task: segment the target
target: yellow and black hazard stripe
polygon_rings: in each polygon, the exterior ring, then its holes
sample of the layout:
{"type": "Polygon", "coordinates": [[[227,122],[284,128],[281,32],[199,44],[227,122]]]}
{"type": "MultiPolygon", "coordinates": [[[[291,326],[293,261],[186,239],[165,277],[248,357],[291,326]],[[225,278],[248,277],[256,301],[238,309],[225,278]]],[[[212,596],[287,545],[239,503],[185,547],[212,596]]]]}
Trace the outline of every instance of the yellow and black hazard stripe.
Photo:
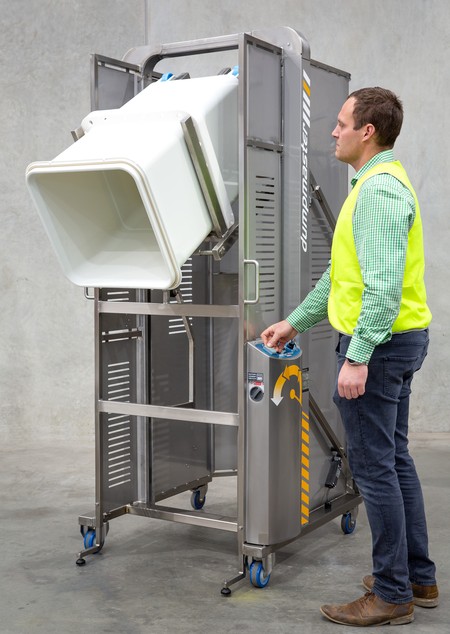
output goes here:
{"type": "Polygon", "coordinates": [[[309,417],[306,412],[302,411],[301,426],[301,525],[303,526],[309,522],[310,506],[310,430],[309,417]]]}

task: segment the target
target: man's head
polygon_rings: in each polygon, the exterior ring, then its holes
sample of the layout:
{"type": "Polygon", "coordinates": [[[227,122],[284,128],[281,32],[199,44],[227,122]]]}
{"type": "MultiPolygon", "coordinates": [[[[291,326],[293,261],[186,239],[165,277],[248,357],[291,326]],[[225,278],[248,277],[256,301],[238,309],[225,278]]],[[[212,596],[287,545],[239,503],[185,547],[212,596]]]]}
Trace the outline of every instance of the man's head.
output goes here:
{"type": "Polygon", "coordinates": [[[401,129],[403,118],[403,109],[402,104],[398,97],[389,90],[377,87],[359,89],[351,93],[342,108],[338,116],[338,123],[332,134],[336,141],[336,157],[358,169],[373,156],[380,151],[392,148],[401,129]]]}

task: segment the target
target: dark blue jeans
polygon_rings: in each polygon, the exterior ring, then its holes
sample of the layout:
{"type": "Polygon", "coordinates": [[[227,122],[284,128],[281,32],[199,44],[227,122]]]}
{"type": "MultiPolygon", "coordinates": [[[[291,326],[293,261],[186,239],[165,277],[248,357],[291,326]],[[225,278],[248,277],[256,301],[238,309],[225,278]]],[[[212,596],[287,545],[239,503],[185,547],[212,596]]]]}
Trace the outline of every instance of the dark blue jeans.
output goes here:
{"type": "MultiPolygon", "coordinates": [[[[336,386],[334,400],[340,412],[346,432],[348,457],[353,476],[364,500],[372,535],[373,574],[375,578],[374,593],[387,602],[401,604],[412,600],[411,583],[422,585],[435,585],[435,566],[428,556],[428,537],[422,490],[413,460],[408,451],[408,421],[411,384],[414,373],[420,368],[427,353],[429,338],[427,329],[393,335],[391,341],[376,347],[370,361],[365,394],[355,399],[349,400],[339,397],[336,386]]],[[[351,337],[341,334],[337,350],[338,370],[342,367],[351,337]]]]}

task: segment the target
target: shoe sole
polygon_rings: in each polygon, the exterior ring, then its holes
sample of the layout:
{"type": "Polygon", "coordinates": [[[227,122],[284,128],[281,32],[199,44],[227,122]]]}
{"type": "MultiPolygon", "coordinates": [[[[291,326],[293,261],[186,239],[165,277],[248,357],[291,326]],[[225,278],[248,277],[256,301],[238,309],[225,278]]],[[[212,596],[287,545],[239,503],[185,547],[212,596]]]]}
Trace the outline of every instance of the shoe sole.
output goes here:
{"type": "Polygon", "coordinates": [[[329,620],[335,623],[350,626],[360,627],[369,626],[380,626],[389,624],[390,625],[401,625],[411,623],[414,619],[414,614],[411,614],[391,619],[387,619],[381,622],[377,623],[368,624],[364,623],[351,623],[344,621],[335,619],[331,617],[327,614],[320,608],[321,613],[329,620]]]}
{"type": "MultiPolygon", "coordinates": [[[[415,606],[426,608],[432,608],[437,607],[439,603],[439,599],[438,598],[434,599],[424,599],[418,598],[413,596],[413,602],[415,606]]],[[[363,582],[363,587],[367,590],[371,592],[373,590],[373,586],[371,587],[363,582]]]]}

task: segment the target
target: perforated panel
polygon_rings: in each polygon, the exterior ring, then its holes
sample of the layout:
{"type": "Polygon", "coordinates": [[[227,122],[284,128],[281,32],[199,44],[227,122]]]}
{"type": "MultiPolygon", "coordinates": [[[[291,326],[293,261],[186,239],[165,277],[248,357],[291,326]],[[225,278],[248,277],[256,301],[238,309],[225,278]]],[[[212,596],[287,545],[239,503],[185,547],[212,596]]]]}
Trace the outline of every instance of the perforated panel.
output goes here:
{"type": "Polygon", "coordinates": [[[326,220],[316,209],[316,204],[311,209],[312,212],[310,216],[311,226],[311,288],[315,286],[322,274],[326,270],[331,254],[331,250],[332,232],[326,220]]]}
{"type": "MultiPolygon", "coordinates": [[[[332,230],[315,201],[311,207],[310,219],[311,227],[311,289],[315,286],[327,267],[331,254],[332,230]]],[[[317,385],[315,394],[319,394],[322,402],[329,403],[334,373],[334,343],[336,336],[329,322],[325,320],[313,328],[310,333],[311,349],[315,356],[311,361],[312,368],[321,364],[329,374],[331,369],[330,380],[331,384],[327,391],[322,395],[323,389],[317,385]],[[327,363],[322,363],[326,357],[327,363]]],[[[324,371],[318,371],[317,375],[313,373],[313,384],[324,383],[324,371]]]]}
{"type": "MultiPolygon", "coordinates": [[[[255,307],[249,306],[249,319],[255,332],[259,332],[264,323],[270,323],[278,320],[279,298],[281,293],[280,270],[281,223],[280,168],[281,155],[275,152],[253,148],[248,151],[249,186],[252,188],[249,192],[249,205],[248,258],[257,260],[259,264],[259,304],[255,307]]],[[[254,271],[248,271],[249,278],[247,296],[251,296],[254,291],[254,284],[251,279],[254,271]]]]}
{"type": "Polygon", "coordinates": [[[115,416],[111,415],[108,420],[107,464],[107,485],[109,489],[131,482],[132,471],[131,452],[131,424],[130,417],[126,416],[115,416]]]}
{"type": "MultiPolygon", "coordinates": [[[[142,330],[141,318],[131,315],[100,314],[100,361],[101,371],[100,398],[116,402],[137,402],[136,371],[138,348],[141,342],[142,330]]],[[[137,476],[136,471],[136,421],[131,416],[112,414],[100,414],[103,462],[102,495],[106,510],[130,503],[136,499],[137,476]]],[[[102,289],[99,296],[103,301],[116,302],[136,301],[137,295],[135,290],[124,290],[102,289]]]]}
{"type": "Polygon", "coordinates": [[[106,398],[109,400],[113,400],[125,402],[130,402],[130,361],[124,361],[122,362],[109,364],[107,368],[107,391],[106,398]]]}
{"type": "MultiPolygon", "coordinates": [[[[184,303],[192,303],[193,291],[192,280],[193,282],[192,262],[192,258],[189,258],[187,262],[181,267],[182,275],[182,280],[179,289],[184,303]]],[[[168,320],[169,335],[178,335],[187,333],[183,318],[179,317],[175,317],[168,320]]],[[[169,303],[177,303],[177,299],[172,299],[169,303]]],[[[188,318],[190,323],[192,323],[192,319],[188,318]]]]}
{"type": "Polygon", "coordinates": [[[265,176],[257,175],[256,180],[255,203],[255,255],[260,264],[260,301],[267,309],[272,310],[275,303],[275,247],[277,228],[275,220],[277,184],[273,176],[265,176]]]}

